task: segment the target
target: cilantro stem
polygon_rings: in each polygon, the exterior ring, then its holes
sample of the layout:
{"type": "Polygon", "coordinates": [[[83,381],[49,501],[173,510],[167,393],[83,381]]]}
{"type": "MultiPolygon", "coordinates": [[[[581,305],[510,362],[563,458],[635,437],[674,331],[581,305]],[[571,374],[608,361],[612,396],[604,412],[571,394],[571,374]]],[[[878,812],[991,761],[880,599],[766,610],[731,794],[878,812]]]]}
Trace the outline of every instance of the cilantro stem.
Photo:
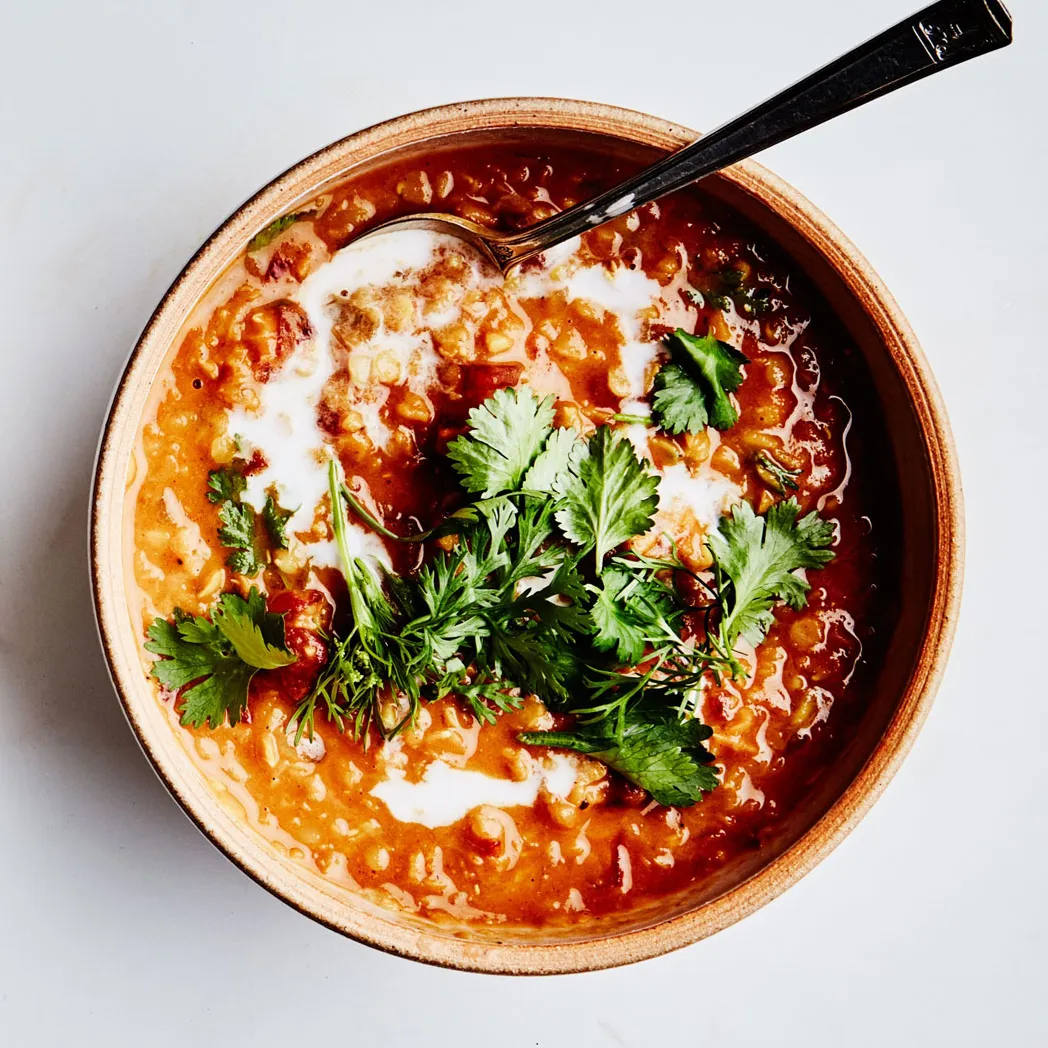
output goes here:
{"type": "Polygon", "coordinates": [[[351,604],[355,630],[365,647],[370,651],[367,634],[366,626],[373,626],[374,619],[368,607],[358,581],[358,570],[369,570],[364,564],[352,555],[347,540],[348,521],[340,492],[340,487],[344,489],[339,480],[339,467],[335,460],[330,460],[329,465],[329,490],[332,514],[332,526],[339,551],[351,604]]]}
{"type": "Polygon", "coordinates": [[[415,536],[400,536],[384,527],[380,522],[369,513],[343,482],[340,486],[341,494],[356,514],[374,531],[380,535],[391,540],[403,542],[418,542],[423,541],[429,536],[430,532],[425,532],[415,536]]]}
{"type": "MultiPolygon", "coordinates": [[[[338,464],[332,459],[329,463],[328,476],[332,515],[332,525],[346,577],[348,583],[352,575],[353,559],[346,540],[347,520],[339,492],[338,464]]],[[[344,485],[340,485],[344,491],[344,485]]]]}

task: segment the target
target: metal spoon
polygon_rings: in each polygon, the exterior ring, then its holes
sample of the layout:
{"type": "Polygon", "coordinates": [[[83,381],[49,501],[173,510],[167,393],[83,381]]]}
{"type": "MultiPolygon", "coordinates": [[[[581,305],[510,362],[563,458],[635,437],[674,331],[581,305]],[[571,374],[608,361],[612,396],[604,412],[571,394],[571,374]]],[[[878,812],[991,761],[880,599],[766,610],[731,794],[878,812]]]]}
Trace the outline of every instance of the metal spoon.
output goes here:
{"type": "Polygon", "coordinates": [[[933,73],[1012,43],[1010,14],[1000,0],[942,0],[895,25],[768,100],[598,196],[515,233],[499,232],[450,214],[424,213],[399,217],[367,231],[360,239],[395,229],[424,228],[454,235],[472,244],[504,272],[524,260],[836,116],[933,73]]]}

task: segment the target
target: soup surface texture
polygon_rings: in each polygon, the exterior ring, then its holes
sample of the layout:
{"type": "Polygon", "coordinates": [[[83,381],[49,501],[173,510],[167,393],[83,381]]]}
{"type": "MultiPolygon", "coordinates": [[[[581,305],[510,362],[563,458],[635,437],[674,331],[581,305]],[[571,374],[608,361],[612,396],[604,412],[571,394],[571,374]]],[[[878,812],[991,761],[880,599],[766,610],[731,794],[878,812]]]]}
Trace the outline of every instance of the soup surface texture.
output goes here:
{"type": "Polygon", "coordinates": [[[598,154],[483,148],[385,167],[339,184],[258,235],[190,318],[145,418],[128,489],[135,618],[151,648],[142,660],[187,750],[223,804],[283,854],[384,906],[429,918],[522,927],[568,925],[692,887],[765,840],[824,771],[858,722],[894,621],[892,485],[873,455],[884,439],[859,355],[799,272],[727,207],[695,188],[626,215],[503,278],[460,240],[413,229],[346,244],[362,230],[405,211],[446,210],[498,228],[523,228],[616,182],[630,167],[598,154]],[[498,547],[526,559],[494,612],[480,558],[498,547]],[[456,589],[456,616],[425,604],[456,589]],[[525,518],[545,529],[526,556],[525,518]],[[558,443],[563,460],[528,472],[558,443]],[[690,667],[669,689],[667,665],[690,667]],[[622,680],[649,682],[627,700],[622,680]],[[548,747],[536,735],[568,732],[548,747]],[[439,637],[416,624],[440,620],[439,637]],[[483,584],[460,593],[473,571],[483,584]]]}

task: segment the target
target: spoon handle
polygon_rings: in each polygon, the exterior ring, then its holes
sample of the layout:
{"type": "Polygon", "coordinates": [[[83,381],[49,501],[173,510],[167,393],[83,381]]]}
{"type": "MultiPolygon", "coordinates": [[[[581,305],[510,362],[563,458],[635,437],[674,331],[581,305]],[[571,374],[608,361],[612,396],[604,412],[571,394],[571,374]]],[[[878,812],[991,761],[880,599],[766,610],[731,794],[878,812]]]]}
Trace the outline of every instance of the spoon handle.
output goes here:
{"type": "Polygon", "coordinates": [[[542,251],[845,112],[935,72],[1010,44],[1012,20],[1000,0],[940,0],[873,38],[776,95],[600,195],[491,245],[504,268],[542,251]]]}

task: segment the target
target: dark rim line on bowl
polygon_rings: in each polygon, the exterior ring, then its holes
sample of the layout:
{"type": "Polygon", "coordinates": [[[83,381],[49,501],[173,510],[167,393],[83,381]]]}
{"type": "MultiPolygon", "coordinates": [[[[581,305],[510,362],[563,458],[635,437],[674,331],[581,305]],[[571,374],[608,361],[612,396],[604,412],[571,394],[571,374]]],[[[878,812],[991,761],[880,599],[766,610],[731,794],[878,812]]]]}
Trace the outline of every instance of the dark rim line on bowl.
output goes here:
{"type": "MultiPolygon", "coordinates": [[[[909,680],[879,743],[829,808],[792,844],[739,884],[692,910],[651,925],[585,941],[537,944],[466,943],[449,935],[403,928],[379,913],[365,915],[388,933],[386,937],[340,923],[275,884],[264,868],[254,866],[194,809],[193,803],[165,773],[163,763],[148,740],[122,684],[114,648],[122,609],[108,606],[102,560],[105,485],[117,485],[119,503],[125,490],[118,463],[108,461],[115,426],[127,412],[140,425],[127,396],[144,348],[178,294],[221,238],[227,241],[227,253],[188,305],[194,309],[212,281],[236,259],[251,236],[275,217],[366,163],[373,166],[413,142],[426,141],[434,148],[465,132],[523,129],[588,132],[619,138],[626,144],[668,147],[695,137],[691,131],[635,111],[562,99],[514,98],[461,103],[421,111],[381,122],[333,143],[293,165],[238,207],[194,254],[162,298],[136,342],[110,401],[96,459],[90,519],[90,552],[93,605],[107,665],[127,720],[154,771],[195,826],[243,872],[293,908],[326,926],[388,952],[440,966],[495,973],[552,974],[608,967],[662,954],[714,933],[770,901],[820,862],[869,810],[905,757],[926,716],[945,665],[959,602],[963,540],[959,482],[946,416],[923,354],[893,298],[856,248],[824,215],[778,178],[750,161],[729,170],[724,177],[777,213],[840,275],[878,332],[910,396],[925,442],[936,513],[934,545],[939,563],[923,639],[909,680]],[[262,222],[254,214],[267,199],[270,203],[262,222]],[[333,165],[352,142],[354,155],[333,165]],[[297,183],[307,187],[295,194],[287,187],[297,183]],[[451,126],[466,116],[469,128],[451,126]],[[386,146],[367,153],[376,141],[386,146]]],[[[188,310],[173,325],[176,332],[184,326],[188,310]]],[[[143,385],[147,394],[156,378],[155,372],[143,385]]]]}

